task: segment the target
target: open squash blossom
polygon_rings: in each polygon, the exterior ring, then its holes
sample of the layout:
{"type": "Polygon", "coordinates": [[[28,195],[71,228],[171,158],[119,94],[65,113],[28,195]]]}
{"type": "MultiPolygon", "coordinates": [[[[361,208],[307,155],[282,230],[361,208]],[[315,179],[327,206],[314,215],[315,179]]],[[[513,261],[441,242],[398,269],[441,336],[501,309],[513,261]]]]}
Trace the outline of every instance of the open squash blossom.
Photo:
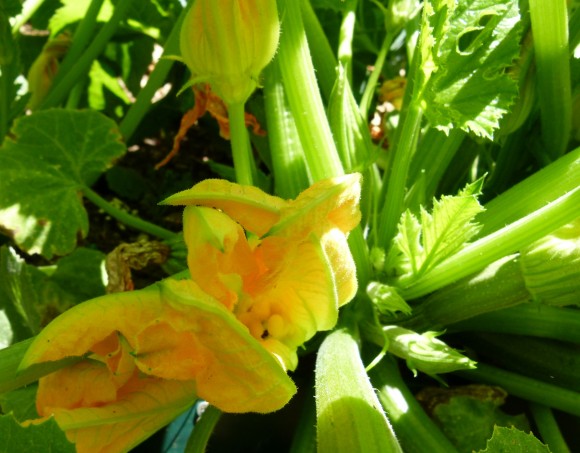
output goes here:
{"type": "Polygon", "coordinates": [[[357,291],[356,268],[347,243],[347,235],[359,222],[360,175],[352,174],[318,182],[291,201],[268,195],[254,187],[240,185],[221,180],[206,180],[165,200],[166,204],[188,205],[184,212],[184,235],[188,250],[188,263],[192,279],[206,292],[218,300],[246,326],[253,337],[278,358],[284,369],[294,370],[297,365],[297,348],[319,331],[331,329],[336,324],[339,307],[352,299],[357,291]]]}
{"type": "Polygon", "coordinates": [[[180,38],[180,47],[183,60],[189,68],[195,82],[208,82],[214,92],[228,104],[244,103],[257,87],[260,73],[273,57],[277,48],[280,29],[276,0],[195,0],[183,21],[180,38]]]}
{"type": "Polygon", "coordinates": [[[296,391],[295,386],[275,359],[224,306],[205,293],[191,280],[166,280],[147,289],[104,296],[76,306],[57,318],[42,331],[29,348],[20,367],[24,369],[34,364],[77,356],[85,359],[40,379],[37,397],[37,412],[44,418],[53,416],[79,452],[98,453],[127,451],[168,423],[200,397],[226,412],[271,412],[284,406],[296,391]]]}

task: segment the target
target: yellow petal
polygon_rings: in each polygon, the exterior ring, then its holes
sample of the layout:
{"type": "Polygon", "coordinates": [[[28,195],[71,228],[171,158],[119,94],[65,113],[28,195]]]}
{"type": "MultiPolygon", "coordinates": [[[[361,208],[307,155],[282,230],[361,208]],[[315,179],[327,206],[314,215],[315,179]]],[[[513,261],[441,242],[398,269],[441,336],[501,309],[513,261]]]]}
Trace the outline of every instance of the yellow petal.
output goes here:
{"type": "Polygon", "coordinates": [[[114,332],[120,332],[130,343],[133,336],[152,320],[160,317],[164,310],[164,305],[160,298],[159,289],[156,285],[144,290],[112,294],[96,298],[73,307],[48,324],[36,338],[26,353],[20,365],[20,369],[24,369],[35,363],[59,360],[66,357],[79,357],[92,352],[93,346],[97,345],[114,332]]]}
{"type": "Polygon", "coordinates": [[[96,361],[87,360],[59,370],[40,379],[37,400],[37,410],[40,416],[49,416],[56,408],[67,409],[73,409],[84,406],[100,406],[116,400],[118,387],[110,378],[110,372],[104,364],[96,361]]]}
{"type": "Polygon", "coordinates": [[[188,266],[193,280],[207,293],[219,301],[231,311],[236,304],[243,285],[243,277],[256,271],[254,259],[243,230],[240,226],[225,214],[212,208],[198,207],[185,207],[184,214],[184,237],[188,250],[188,266]]]}
{"type": "Polygon", "coordinates": [[[171,295],[166,298],[184,315],[174,321],[174,325],[178,322],[183,323],[196,332],[196,338],[212,355],[209,360],[209,365],[203,368],[196,378],[198,395],[225,412],[256,412],[265,413],[279,409],[287,403],[296,391],[294,384],[273,356],[249,333],[247,328],[237,320],[233,314],[216,303],[210,304],[198,297],[196,292],[200,291],[193,282],[186,280],[177,282],[169,280],[163,285],[163,294],[171,295]]]}
{"type": "Polygon", "coordinates": [[[286,369],[293,370],[297,366],[296,349],[311,338],[317,331],[331,329],[336,324],[338,315],[338,300],[330,264],[321,244],[314,236],[298,243],[285,238],[269,236],[261,244],[259,250],[265,267],[269,269],[271,274],[257,283],[251,294],[252,304],[246,308],[245,313],[238,313],[241,320],[249,326],[262,325],[262,329],[254,332],[267,349],[278,357],[286,369]],[[276,340],[284,344],[287,348],[282,348],[270,339],[276,340]],[[275,328],[270,332],[270,325],[275,328]],[[277,349],[270,349],[273,344],[277,349]]]}
{"type": "Polygon", "coordinates": [[[332,228],[337,228],[346,234],[357,226],[360,221],[361,215],[359,208],[360,190],[360,174],[354,173],[317,182],[303,192],[282,211],[281,219],[267,234],[290,236],[307,236],[311,231],[320,236],[326,231],[332,228]]]}
{"type": "Polygon", "coordinates": [[[218,179],[211,179],[200,182],[190,189],[174,194],[160,204],[181,205],[194,205],[218,208],[243,226],[247,230],[261,236],[267,232],[279,219],[281,209],[285,207],[287,202],[281,198],[270,195],[253,186],[245,186],[218,179]]]}

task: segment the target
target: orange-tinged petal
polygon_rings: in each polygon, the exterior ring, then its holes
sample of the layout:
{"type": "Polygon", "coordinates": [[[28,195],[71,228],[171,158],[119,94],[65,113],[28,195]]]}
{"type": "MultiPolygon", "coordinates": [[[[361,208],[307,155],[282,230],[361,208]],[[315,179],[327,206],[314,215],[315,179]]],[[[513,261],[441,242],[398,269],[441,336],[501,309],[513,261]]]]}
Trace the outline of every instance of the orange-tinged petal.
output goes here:
{"type": "Polygon", "coordinates": [[[180,205],[194,205],[212,207],[220,209],[243,226],[243,228],[260,236],[266,233],[280,218],[280,211],[289,203],[282,199],[268,194],[253,186],[245,186],[218,179],[208,179],[197,184],[190,189],[177,193],[164,200],[161,204],[180,205]]]}
{"type": "Polygon", "coordinates": [[[212,355],[210,351],[206,351],[197,338],[195,332],[183,331],[176,331],[168,322],[155,322],[137,335],[135,352],[137,366],[145,373],[167,379],[173,379],[186,380],[198,375],[202,372],[203,367],[209,366],[208,360],[210,360],[212,355]]]}
{"type": "Polygon", "coordinates": [[[89,407],[72,410],[63,409],[54,411],[54,416],[60,427],[64,430],[69,440],[75,443],[78,453],[116,453],[129,450],[170,422],[194,403],[196,396],[196,390],[194,381],[170,381],[146,377],[135,379],[131,388],[114,403],[98,407],[89,407]]]}
{"type": "Polygon", "coordinates": [[[67,409],[74,409],[85,406],[100,406],[116,400],[118,387],[110,378],[110,372],[104,364],[90,360],[86,360],[62,369],[48,375],[40,380],[37,401],[37,410],[40,416],[49,416],[56,408],[67,409]]]}

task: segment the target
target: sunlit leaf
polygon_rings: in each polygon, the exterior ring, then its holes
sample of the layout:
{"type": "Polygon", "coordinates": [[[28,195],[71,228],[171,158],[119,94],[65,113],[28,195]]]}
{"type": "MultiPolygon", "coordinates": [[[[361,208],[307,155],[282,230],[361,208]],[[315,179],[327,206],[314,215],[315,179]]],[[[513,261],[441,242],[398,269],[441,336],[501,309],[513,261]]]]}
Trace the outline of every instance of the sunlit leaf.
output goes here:
{"type": "MultiPolygon", "coordinates": [[[[56,10],[55,14],[50,18],[49,27],[53,36],[69,25],[73,24],[83,19],[91,2],[90,0],[60,0],[62,6],[56,10]]],[[[98,21],[105,22],[109,20],[113,12],[113,6],[109,0],[105,0],[97,18],[98,21]]]]}
{"type": "Polygon", "coordinates": [[[131,101],[126,92],[119,83],[119,79],[116,74],[110,74],[104,66],[98,61],[93,61],[89,74],[90,82],[87,92],[88,92],[88,101],[89,107],[95,110],[104,110],[106,106],[106,97],[108,92],[112,93],[116,97],[125,104],[129,104],[131,101]]]}
{"type": "Polygon", "coordinates": [[[92,185],[113,160],[125,153],[125,147],[120,141],[120,135],[113,121],[94,111],[79,111],[55,109],[38,112],[22,118],[16,122],[11,134],[0,149],[0,226],[11,233],[18,246],[30,253],[39,253],[48,258],[69,253],[74,249],[78,236],[86,236],[88,229],[88,217],[82,203],[81,191],[83,187],[92,185]]]}
{"type": "Polygon", "coordinates": [[[419,218],[407,210],[402,216],[398,233],[394,240],[394,245],[388,257],[388,265],[390,272],[400,276],[399,283],[405,286],[411,280],[426,273],[438,264],[451,256],[463,247],[479,230],[479,225],[473,222],[474,217],[484,210],[477,200],[484,179],[480,179],[468,185],[455,196],[444,196],[439,200],[435,200],[431,214],[421,207],[419,218]]]}
{"type": "Polygon", "coordinates": [[[501,453],[519,451],[529,453],[550,453],[549,447],[544,444],[531,433],[524,432],[514,427],[495,426],[493,432],[493,436],[487,441],[486,448],[478,451],[478,453],[501,453]]]}
{"type": "MultiPolygon", "coordinates": [[[[426,88],[423,93],[425,113],[432,125],[446,131],[454,126],[491,139],[494,131],[499,127],[499,119],[507,113],[517,94],[517,82],[505,71],[518,56],[521,30],[518,2],[514,0],[468,0],[457,3],[452,9],[441,8],[430,17],[432,24],[431,33],[422,37],[422,49],[426,57],[423,61],[423,68],[428,78],[426,88]]],[[[442,4],[442,1],[426,3],[425,9],[427,13],[432,3],[442,4]]]]}

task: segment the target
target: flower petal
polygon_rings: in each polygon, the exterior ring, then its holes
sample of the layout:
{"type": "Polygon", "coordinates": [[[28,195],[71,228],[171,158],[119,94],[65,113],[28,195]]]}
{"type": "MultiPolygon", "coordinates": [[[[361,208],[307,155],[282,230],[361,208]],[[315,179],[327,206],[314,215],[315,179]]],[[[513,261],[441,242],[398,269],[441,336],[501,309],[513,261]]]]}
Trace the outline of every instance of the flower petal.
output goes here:
{"type": "Polygon", "coordinates": [[[274,358],[226,308],[205,293],[191,280],[167,280],[146,290],[104,296],[74,307],[50,323],[38,336],[28,350],[21,365],[21,369],[36,363],[92,353],[92,348],[113,332],[119,332],[134,350],[135,362],[142,372],[164,378],[195,381],[200,397],[226,412],[271,412],[284,406],[296,391],[294,384],[274,358]],[[143,339],[147,332],[157,335],[167,335],[167,340],[154,344],[143,339]],[[186,354],[187,345],[193,358],[190,363],[183,364],[175,363],[175,359],[186,354]],[[151,329],[156,324],[167,324],[160,330],[151,329]]]}
{"type": "Polygon", "coordinates": [[[268,233],[269,235],[304,236],[314,231],[319,237],[326,231],[332,228],[337,228],[346,234],[357,226],[360,221],[361,215],[359,208],[359,202],[361,189],[360,184],[360,174],[354,173],[338,177],[319,181],[304,191],[282,211],[281,219],[268,233]]]}
{"type": "Polygon", "coordinates": [[[292,370],[297,367],[296,349],[311,338],[317,331],[331,329],[336,324],[338,315],[338,300],[330,264],[319,240],[313,236],[304,241],[297,243],[288,239],[269,236],[260,245],[264,265],[273,274],[273,278],[264,278],[260,286],[254,287],[253,303],[244,314],[238,313],[240,320],[250,326],[257,324],[263,327],[253,334],[259,338],[267,349],[278,357],[287,369],[292,370]],[[282,347],[271,339],[282,343],[286,348],[282,347]]]}
{"type": "Polygon", "coordinates": [[[222,303],[231,311],[238,301],[238,297],[242,290],[244,276],[249,275],[256,272],[255,262],[243,230],[238,224],[225,214],[212,208],[188,206],[184,211],[184,237],[188,250],[188,266],[193,279],[204,291],[222,303]]]}
{"type": "Polygon", "coordinates": [[[175,194],[164,200],[161,204],[214,207],[221,210],[243,226],[247,230],[261,236],[267,232],[280,218],[280,211],[288,204],[284,199],[267,194],[254,186],[245,186],[218,179],[208,179],[197,184],[190,189],[175,194]]]}
{"type": "Polygon", "coordinates": [[[100,407],[82,407],[71,410],[63,409],[55,409],[53,413],[58,424],[65,432],[69,441],[76,443],[77,453],[115,453],[121,451],[128,451],[167,424],[194,403],[196,396],[195,382],[191,381],[169,381],[153,378],[139,378],[134,381],[132,387],[115,402],[100,407]]]}

